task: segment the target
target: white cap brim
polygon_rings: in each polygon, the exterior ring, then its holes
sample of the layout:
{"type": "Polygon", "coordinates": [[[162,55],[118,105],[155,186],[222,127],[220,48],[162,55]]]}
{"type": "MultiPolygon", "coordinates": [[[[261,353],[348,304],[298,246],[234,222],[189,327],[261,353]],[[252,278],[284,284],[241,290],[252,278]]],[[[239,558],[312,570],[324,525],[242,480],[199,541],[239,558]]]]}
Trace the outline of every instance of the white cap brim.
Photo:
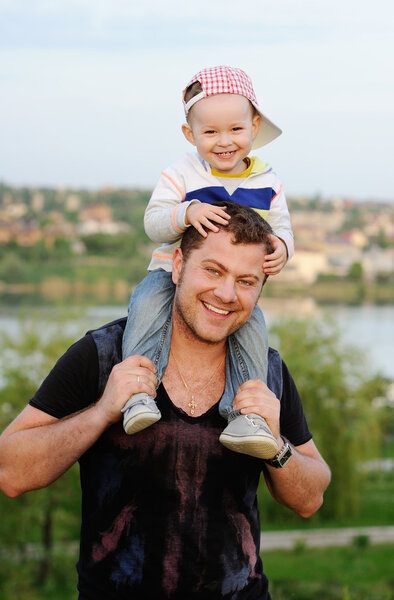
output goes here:
{"type": "Polygon", "coordinates": [[[270,120],[256,107],[255,107],[261,117],[261,121],[260,125],[259,130],[253,142],[252,146],[253,150],[259,148],[269,143],[281,135],[282,130],[277,126],[270,120]]]}

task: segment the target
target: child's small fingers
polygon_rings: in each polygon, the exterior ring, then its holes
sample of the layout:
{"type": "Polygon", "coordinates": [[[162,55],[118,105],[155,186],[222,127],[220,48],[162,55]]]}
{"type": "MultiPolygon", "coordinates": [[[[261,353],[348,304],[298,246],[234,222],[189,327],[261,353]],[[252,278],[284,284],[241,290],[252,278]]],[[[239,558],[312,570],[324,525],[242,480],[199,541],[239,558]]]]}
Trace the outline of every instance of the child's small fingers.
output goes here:
{"type": "Polygon", "coordinates": [[[217,233],[218,229],[210,220],[206,218],[204,221],[203,225],[210,230],[217,233]]]}
{"type": "Polygon", "coordinates": [[[275,266],[277,267],[272,267],[264,268],[263,271],[265,275],[274,275],[281,271],[281,266],[275,266]]]}
{"type": "Polygon", "coordinates": [[[223,210],[219,210],[221,211],[218,211],[218,215],[219,214],[224,218],[227,220],[230,220],[231,218],[231,217],[228,213],[223,210]]]}
{"type": "Polygon", "coordinates": [[[210,220],[223,225],[227,225],[228,224],[228,220],[223,218],[220,216],[216,214],[213,214],[209,216],[209,218],[210,220]]]}
{"type": "Polygon", "coordinates": [[[278,266],[278,265],[282,264],[282,260],[279,258],[275,260],[265,261],[263,264],[263,268],[274,267],[278,266]]]}
{"type": "Polygon", "coordinates": [[[275,260],[281,256],[281,253],[277,250],[276,249],[273,253],[265,255],[265,260],[270,261],[275,260]]]}
{"type": "Polygon", "coordinates": [[[210,208],[210,212],[213,214],[219,215],[227,220],[231,219],[230,214],[229,216],[227,212],[220,207],[211,206],[210,208]]]}
{"type": "Polygon", "coordinates": [[[199,222],[196,222],[194,225],[195,228],[202,237],[207,237],[207,234],[205,230],[204,230],[199,222]]]}
{"type": "Polygon", "coordinates": [[[280,264],[276,265],[277,266],[267,265],[265,268],[263,265],[263,272],[268,275],[273,274],[280,272],[284,265],[280,264]]]}
{"type": "Polygon", "coordinates": [[[271,274],[273,274],[280,271],[283,265],[279,264],[277,265],[268,265],[264,266],[263,264],[263,272],[268,275],[271,274]]]}

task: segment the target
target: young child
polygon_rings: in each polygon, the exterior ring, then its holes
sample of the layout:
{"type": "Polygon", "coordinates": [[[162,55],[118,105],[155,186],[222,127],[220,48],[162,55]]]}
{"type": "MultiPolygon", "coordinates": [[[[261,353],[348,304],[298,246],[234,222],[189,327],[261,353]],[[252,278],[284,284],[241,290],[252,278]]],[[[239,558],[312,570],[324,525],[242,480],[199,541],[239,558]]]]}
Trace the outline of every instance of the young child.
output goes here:
{"type": "MultiPolygon", "coordinates": [[[[169,359],[172,325],[172,305],[175,287],[171,277],[173,252],[186,228],[193,226],[203,236],[208,235],[204,229],[218,231],[214,223],[226,224],[229,218],[224,206],[211,206],[217,202],[246,204],[256,210],[269,222],[275,233],[272,237],[274,252],[265,257],[264,271],[267,275],[279,273],[293,253],[293,237],[288,209],[281,184],[272,169],[255,157],[249,157],[250,150],[265,145],[281,134],[281,130],[263,115],[257,102],[251,80],[241,69],[221,66],[202,70],[193,77],[183,92],[183,101],[187,122],[181,127],[185,137],[198,151],[187,154],[177,162],[162,172],[145,212],[144,224],[147,236],[163,245],[153,252],[147,276],[136,288],[130,300],[128,321],[123,340],[123,358],[135,354],[145,355],[153,361],[159,384],[163,376],[169,359]]],[[[246,380],[258,378],[265,382],[267,371],[267,334],[263,314],[257,306],[250,319],[236,332],[229,337],[226,356],[226,386],[219,405],[220,414],[229,421],[219,439],[223,445],[235,451],[263,458],[272,458],[278,451],[277,443],[264,419],[257,415],[243,415],[232,410],[232,402],[240,385],[246,380]]],[[[124,407],[124,430],[129,434],[142,430],[161,418],[160,412],[153,398],[143,393],[133,394],[124,407]]],[[[194,406],[193,398],[190,405],[193,416],[194,406]]]]}

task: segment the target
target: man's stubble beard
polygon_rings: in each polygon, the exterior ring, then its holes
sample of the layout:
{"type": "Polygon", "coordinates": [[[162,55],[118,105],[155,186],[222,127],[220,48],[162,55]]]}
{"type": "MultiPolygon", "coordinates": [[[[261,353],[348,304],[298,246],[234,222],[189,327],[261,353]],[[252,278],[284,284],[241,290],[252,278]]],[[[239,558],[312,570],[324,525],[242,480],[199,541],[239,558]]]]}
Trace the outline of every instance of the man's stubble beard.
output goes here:
{"type": "Polygon", "coordinates": [[[201,335],[197,332],[189,315],[183,309],[179,298],[179,294],[176,294],[174,301],[174,325],[176,322],[177,325],[182,331],[186,338],[192,341],[197,341],[202,342],[209,345],[213,345],[221,343],[227,339],[227,336],[221,340],[213,340],[207,339],[201,335]]]}

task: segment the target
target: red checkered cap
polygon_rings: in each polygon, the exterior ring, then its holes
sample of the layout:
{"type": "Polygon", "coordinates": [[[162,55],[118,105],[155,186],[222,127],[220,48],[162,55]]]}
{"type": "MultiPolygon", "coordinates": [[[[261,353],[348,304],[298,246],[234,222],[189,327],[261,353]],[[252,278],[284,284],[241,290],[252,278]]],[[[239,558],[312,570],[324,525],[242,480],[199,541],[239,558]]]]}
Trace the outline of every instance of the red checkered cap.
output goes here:
{"type": "Polygon", "coordinates": [[[216,66],[218,67],[207,68],[202,70],[193,77],[186,87],[183,93],[183,102],[186,115],[193,104],[202,98],[217,94],[224,93],[236,94],[244,96],[259,110],[257,101],[251,80],[245,72],[238,68],[234,68],[227,66],[216,66]],[[200,82],[203,91],[185,103],[184,96],[186,89],[196,81],[200,82]]]}
{"type": "Polygon", "coordinates": [[[244,96],[249,100],[258,112],[261,118],[261,123],[259,129],[252,146],[255,149],[269,143],[281,134],[282,130],[263,114],[258,104],[251,80],[243,70],[226,66],[216,66],[218,67],[207,68],[202,70],[194,76],[183,91],[182,98],[186,116],[193,105],[200,100],[212,95],[224,93],[236,94],[244,96]],[[185,93],[189,87],[197,80],[201,85],[202,91],[193,97],[186,103],[185,100],[185,93]]]}

